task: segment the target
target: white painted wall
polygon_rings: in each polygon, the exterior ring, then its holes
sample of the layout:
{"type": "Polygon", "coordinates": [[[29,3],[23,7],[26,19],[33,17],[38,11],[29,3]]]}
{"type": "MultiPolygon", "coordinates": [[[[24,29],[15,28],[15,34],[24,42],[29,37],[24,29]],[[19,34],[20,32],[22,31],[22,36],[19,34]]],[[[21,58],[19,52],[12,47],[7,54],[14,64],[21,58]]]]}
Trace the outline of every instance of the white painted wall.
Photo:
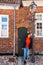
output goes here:
{"type": "MultiPolygon", "coordinates": [[[[10,4],[0,3],[0,9],[18,9],[20,5],[21,4],[10,4]]],[[[31,4],[32,0],[30,1],[21,1],[23,2],[23,6],[29,6],[31,4]]],[[[43,6],[43,0],[41,1],[37,1],[37,0],[34,2],[38,5],[36,6],[43,6]]]]}
{"type": "MultiPolygon", "coordinates": [[[[29,6],[31,4],[32,0],[30,1],[23,1],[23,5],[25,6],[29,6]]],[[[43,1],[34,1],[37,5],[38,6],[43,6],[43,1]]]]}
{"type": "MultiPolygon", "coordinates": [[[[10,4],[0,3],[0,9],[18,9],[20,5],[21,4],[10,4]]],[[[22,1],[24,7],[25,6],[29,6],[31,4],[32,0],[30,1],[22,1]]],[[[35,2],[37,5],[38,6],[43,6],[43,1],[35,1],[35,2]]]]}
{"type": "Polygon", "coordinates": [[[0,9],[18,9],[19,8],[19,4],[7,4],[3,3],[1,4],[0,2],[0,9]]]}

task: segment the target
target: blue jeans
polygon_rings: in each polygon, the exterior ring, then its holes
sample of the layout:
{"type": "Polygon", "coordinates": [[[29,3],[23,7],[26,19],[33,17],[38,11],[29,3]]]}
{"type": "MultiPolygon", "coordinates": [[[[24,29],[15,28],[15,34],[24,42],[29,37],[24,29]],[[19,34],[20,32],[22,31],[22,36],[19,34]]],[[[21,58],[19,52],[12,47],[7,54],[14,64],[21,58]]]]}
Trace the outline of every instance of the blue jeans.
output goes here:
{"type": "Polygon", "coordinates": [[[26,61],[26,59],[29,55],[30,50],[28,49],[30,48],[24,48],[24,61],[26,61]]]}

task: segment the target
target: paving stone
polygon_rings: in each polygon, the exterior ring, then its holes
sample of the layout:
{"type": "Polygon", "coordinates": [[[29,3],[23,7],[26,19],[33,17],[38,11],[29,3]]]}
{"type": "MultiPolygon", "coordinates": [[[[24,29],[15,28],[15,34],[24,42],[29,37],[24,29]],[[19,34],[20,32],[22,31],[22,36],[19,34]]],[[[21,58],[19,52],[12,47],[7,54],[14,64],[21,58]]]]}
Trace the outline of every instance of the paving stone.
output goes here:
{"type": "Polygon", "coordinates": [[[0,64],[1,65],[1,62],[0,64]]]}
{"type": "Polygon", "coordinates": [[[1,63],[1,65],[7,65],[5,63],[1,63]]]}
{"type": "Polygon", "coordinates": [[[11,59],[10,57],[8,61],[11,62],[16,62],[16,57],[12,57],[11,59]]]}
{"type": "MultiPolygon", "coordinates": [[[[0,65],[24,65],[23,58],[24,57],[17,57],[17,58],[10,56],[0,56],[0,65]],[[9,59],[10,57],[10,61],[9,63],[9,59]],[[13,58],[13,63],[12,61],[13,58]],[[16,61],[16,62],[15,63],[15,61],[16,61]]],[[[32,63],[30,58],[31,58],[31,57],[27,59],[26,62],[27,62],[26,65],[43,65],[43,56],[41,56],[37,55],[36,57],[35,55],[35,63],[32,63]]]]}
{"type": "Polygon", "coordinates": [[[17,65],[22,65],[22,58],[20,57],[19,56],[17,65]]]}
{"type": "Polygon", "coordinates": [[[8,62],[7,65],[14,65],[14,63],[12,62],[8,62]]]}

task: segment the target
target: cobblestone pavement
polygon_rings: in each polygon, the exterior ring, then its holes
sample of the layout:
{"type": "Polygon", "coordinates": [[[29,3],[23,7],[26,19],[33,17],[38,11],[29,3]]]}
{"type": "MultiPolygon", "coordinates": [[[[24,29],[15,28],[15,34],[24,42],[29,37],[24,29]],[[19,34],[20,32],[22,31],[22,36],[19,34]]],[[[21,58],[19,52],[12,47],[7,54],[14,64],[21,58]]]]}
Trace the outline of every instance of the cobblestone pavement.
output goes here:
{"type": "MultiPolygon", "coordinates": [[[[7,56],[0,56],[0,65],[24,65],[23,58],[24,57],[19,57],[7,56]]],[[[29,57],[26,61],[26,65],[43,65],[43,56],[37,56],[36,54],[35,59],[35,63],[32,63],[31,61],[31,57],[29,57]]]]}

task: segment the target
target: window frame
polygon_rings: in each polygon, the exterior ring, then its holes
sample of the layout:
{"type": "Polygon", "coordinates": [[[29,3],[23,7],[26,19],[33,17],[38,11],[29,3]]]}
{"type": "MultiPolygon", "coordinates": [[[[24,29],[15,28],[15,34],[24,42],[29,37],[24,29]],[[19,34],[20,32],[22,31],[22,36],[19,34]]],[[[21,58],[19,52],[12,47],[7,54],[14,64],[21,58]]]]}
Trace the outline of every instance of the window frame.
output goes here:
{"type": "MultiPolygon", "coordinates": [[[[7,15],[1,14],[0,17],[0,38],[8,38],[9,36],[9,15],[7,15]],[[2,29],[2,25],[7,25],[7,31],[6,29],[7,33],[6,32],[7,35],[6,36],[2,35],[4,36],[1,35],[3,30],[5,31],[5,29],[2,29]],[[2,18],[7,18],[7,22],[2,22],[2,18]]],[[[3,31],[3,33],[4,33],[4,32],[3,31]]]]}
{"type": "Polygon", "coordinates": [[[39,38],[43,37],[43,13],[36,13],[35,16],[35,20],[36,18],[35,23],[35,37],[39,37],[39,38]],[[37,23],[42,23],[42,36],[37,36],[37,23]],[[41,15],[40,14],[42,15],[42,20],[37,20],[37,15],[41,15]]]}

